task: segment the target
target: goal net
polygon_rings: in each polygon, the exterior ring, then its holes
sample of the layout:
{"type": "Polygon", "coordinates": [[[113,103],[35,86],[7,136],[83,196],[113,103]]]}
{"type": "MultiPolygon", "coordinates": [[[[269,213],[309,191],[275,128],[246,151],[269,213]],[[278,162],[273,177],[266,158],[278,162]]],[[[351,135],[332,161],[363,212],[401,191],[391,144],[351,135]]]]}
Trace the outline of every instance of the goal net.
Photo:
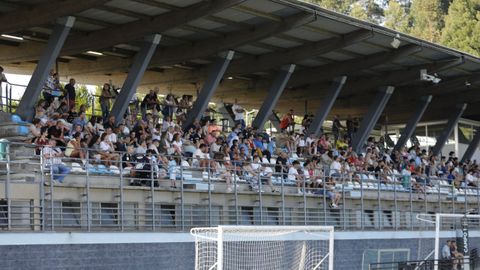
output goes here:
{"type": "Polygon", "coordinates": [[[333,270],[333,250],[334,240],[333,236],[334,230],[333,226],[220,226],[209,228],[192,228],[191,233],[195,238],[195,250],[196,254],[195,265],[195,270],[262,270],[285,269],[314,270],[333,270]]]}
{"type": "Polygon", "coordinates": [[[434,270],[443,269],[462,269],[467,270],[472,269],[480,269],[480,262],[476,253],[480,246],[478,239],[478,232],[480,232],[480,215],[460,214],[446,214],[439,213],[435,214],[418,214],[416,218],[428,224],[433,225],[435,230],[434,237],[431,241],[430,247],[432,248],[429,254],[430,262],[434,270]]]}

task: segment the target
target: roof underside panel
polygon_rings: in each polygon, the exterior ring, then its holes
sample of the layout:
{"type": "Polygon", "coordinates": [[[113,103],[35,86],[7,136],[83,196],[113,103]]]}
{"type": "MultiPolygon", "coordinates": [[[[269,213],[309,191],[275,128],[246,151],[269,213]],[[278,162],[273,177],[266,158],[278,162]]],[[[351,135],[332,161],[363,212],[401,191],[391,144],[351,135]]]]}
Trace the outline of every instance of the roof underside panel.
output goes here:
{"type": "Polygon", "coordinates": [[[88,18],[94,19],[107,22],[109,23],[118,24],[122,24],[138,20],[137,19],[112,12],[111,12],[95,9],[89,9],[79,13],[79,15],[84,16],[88,18]]]}
{"type": "Polygon", "coordinates": [[[168,10],[140,3],[127,0],[115,0],[108,2],[104,5],[119,8],[141,14],[143,14],[151,16],[155,16],[164,13],[168,12],[168,10]]]}

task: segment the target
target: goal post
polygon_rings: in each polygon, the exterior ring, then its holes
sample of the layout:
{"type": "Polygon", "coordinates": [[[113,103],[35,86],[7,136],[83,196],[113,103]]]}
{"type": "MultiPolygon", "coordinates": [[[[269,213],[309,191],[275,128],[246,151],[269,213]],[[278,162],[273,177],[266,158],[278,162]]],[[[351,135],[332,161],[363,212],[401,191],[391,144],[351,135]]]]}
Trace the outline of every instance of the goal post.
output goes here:
{"type": "Polygon", "coordinates": [[[434,254],[434,270],[438,270],[443,259],[442,254],[442,249],[446,244],[448,240],[455,243],[455,249],[456,253],[461,254],[461,259],[456,260],[456,264],[462,264],[464,270],[470,269],[470,260],[469,256],[470,252],[469,237],[469,230],[473,230],[480,231],[480,215],[466,214],[455,214],[437,213],[435,214],[418,214],[416,219],[429,223],[434,224],[435,228],[434,240],[434,244],[432,253],[434,254]],[[443,239],[445,243],[440,242],[443,239]]]}
{"type": "Polygon", "coordinates": [[[255,270],[286,269],[311,270],[333,270],[334,254],[334,226],[217,226],[219,227],[196,228],[191,229],[191,233],[195,238],[195,270],[212,270],[251,269],[255,270]]]}

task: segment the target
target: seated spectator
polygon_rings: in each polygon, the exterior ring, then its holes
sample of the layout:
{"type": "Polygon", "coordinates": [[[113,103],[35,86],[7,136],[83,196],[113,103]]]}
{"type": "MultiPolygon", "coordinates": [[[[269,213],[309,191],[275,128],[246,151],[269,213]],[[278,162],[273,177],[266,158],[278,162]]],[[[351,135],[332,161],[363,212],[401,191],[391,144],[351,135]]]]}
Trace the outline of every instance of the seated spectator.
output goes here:
{"type": "Polygon", "coordinates": [[[335,182],[332,177],[328,177],[324,179],[326,180],[317,182],[318,184],[318,189],[316,190],[316,194],[320,194],[326,196],[327,196],[330,201],[330,207],[335,208],[337,208],[341,198],[341,194],[340,193],[335,191],[335,182]]]}
{"type": "Polygon", "coordinates": [[[69,174],[71,169],[68,167],[62,164],[61,157],[63,157],[63,153],[60,148],[56,147],[56,139],[50,139],[48,145],[43,148],[43,153],[45,160],[46,169],[51,171],[52,175],[52,180],[60,182],[58,183],[63,183],[65,176],[69,174]]]}
{"type": "Polygon", "coordinates": [[[121,165],[123,169],[124,170],[132,177],[136,176],[135,175],[136,158],[134,154],[134,147],[130,145],[130,146],[127,147],[127,151],[122,155],[122,165],[121,165]]]}
{"type": "Polygon", "coordinates": [[[294,180],[296,183],[297,189],[297,193],[299,194],[303,194],[302,188],[304,184],[304,179],[303,175],[300,175],[298,171],[301,169],[300,163],[299,162],[295,160],[292,164],[288,171],[288,180],[293,182],[294,180]]]}
{"type": "Polygon", "coordinates": [[[50,127],[48,130],[48,135],[50,139],[52,139],[56,140],[56,145],[58,145],[60,147],[64,147],[66,146],[66,142],[64,137],[64,133],[65,131],[63,123],[64,120],[62,119],[61,119],[56,122],[55,126],[50,127]]]}
{"type": "Polygon", "coordinates": [[[68,143],[65,151],[65,155],[66,157],[75,158],[80,158],[84,163],[85,161],[85,153],[81,145],[81,135],[79,132],[75,133],[73,137],[68,143]]]}
{"type": "Polygon", "coordinates": [[[35,139],[41,135],[41,129],[42,125],[40,119],[36,118],[34,118],[32,122],[29,126],[29,138],[27,141],[27,143],[33,143],[35,139]]]}
{"type": "Polygon", "coordinates": [[[109,134],[105,133],[101,135],[101,140],[99,145],[98,152],[99,153],[104,164],[104,165],[108,167],[117,163],[119,156],[115,151],[113,144],[109,139],[108,135],[109,134]]]}
{"type": "Polygon", "coordinates": [[[261,163],[261,166],[259,174],[260,174],[260,181],[265,182],[267,183],[270,188],[271,192],[276,192],[276,190],[273,185],[272,180],[273,172],[272,168],[265,163],[261,163]]]}

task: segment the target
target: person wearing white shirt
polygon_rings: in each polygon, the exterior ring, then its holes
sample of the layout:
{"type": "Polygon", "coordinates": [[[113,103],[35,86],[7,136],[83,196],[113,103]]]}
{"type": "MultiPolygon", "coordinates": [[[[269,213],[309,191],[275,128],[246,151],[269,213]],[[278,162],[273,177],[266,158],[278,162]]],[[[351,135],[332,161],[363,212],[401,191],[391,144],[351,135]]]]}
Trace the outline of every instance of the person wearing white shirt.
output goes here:
{"type": "Polygon", "coordinates": [[[298,173],[298,170],[302,168],[301,167],[299,161],[296,160],[292,162],[292,166],[289,168],[288,173],[288,180],[291,181],[296,181],[297,185],[297,191],[299,194],[303,194],[301,188],[303,185],[303,176],[298,173]]]}
{"type": "Polygon", "coordinates": [[[215,162],[211,162],[210,157],[208,152],[208,148],[206,144],[202,143],[199,147],[194,153],[193,155],[194,161],[194,163],[198,164],[199,167],[204,169],[205,170],[207,169],[205,168],[215,169],[215,162]]]}
{"type": "Polygon", "coordinates": [[[261,164],[260,173],[260,181],[266,181],[269,186],[271,190],[271,192],[276,192],[276,191],[272,183],[273,170],[270,166],[266,166],[269,164],[265,163],[263,163],[261,164]]]}
{"type": "Polygon", "coordinates": [[[330,176],[336,175],[340,175],[341,173],[341,169],[342,167],[340,161],[340,156],[335,156],[333,161],[330,165],[330,176]]]}
{"type": "Polygon", "coordinates": [[[45,160],[45,164],[47,168],[51,170],[53,180],[63,183],[63,180],[67,174],[72,170],[63,164],[61,158],[63,154],[60,148],[56,147],[56,140],[50,138],[48,146],[43,149],[43,153],[45,160]]]}
{"type": "Polygon", "coordinates": [[[474,171],[475,170],[470,169],[465,177],[466,183],[466,184],[470,186],[475,186],[475,188],[478,184],[478,179],[473,175],[474,171]]]}
{"type": "Polygon", "coordinates": [[[451,258],[451,248],[450,250],[451,241],[449,240],[447,240],[445,245],[442,248],[442,259],[446,260],[450,260],[451,258]]]}
{"type": "Polygon", "coordinates": [[[245,127],[244,113],[245,111],[243,107],[238,104],[237,99],[235,99],[235,101],[232,107],[232,110],[235,116],[235,120],[234,118],[236,124],[241,124],[241,128],[244,129],[245,127]]]}

